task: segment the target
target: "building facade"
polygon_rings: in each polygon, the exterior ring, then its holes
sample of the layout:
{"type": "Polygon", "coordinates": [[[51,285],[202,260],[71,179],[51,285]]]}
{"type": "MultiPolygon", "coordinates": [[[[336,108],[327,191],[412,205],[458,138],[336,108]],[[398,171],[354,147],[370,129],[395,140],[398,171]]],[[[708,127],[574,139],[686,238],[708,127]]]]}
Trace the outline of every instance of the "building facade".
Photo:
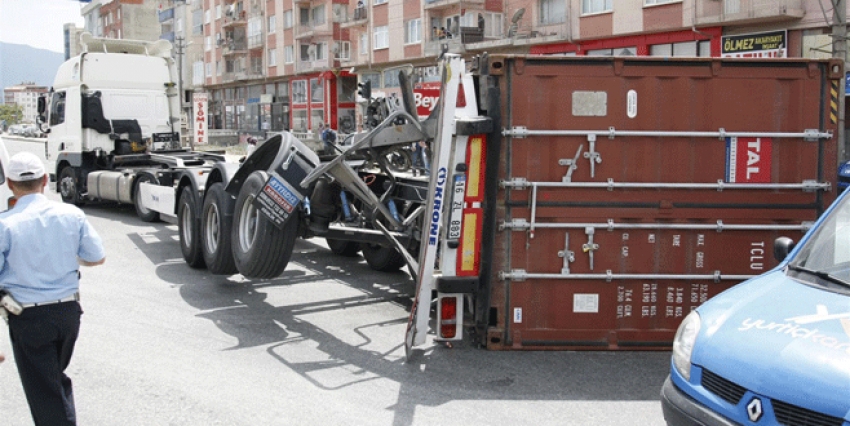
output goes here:
{"type": "Polygon", "coordinates": [[[206,92],[209,96],[210,127],[224,131],[261,134],[272,131],[314,132],[322,123],[345,133],[354,132],[362,122],[358,83],[370,81],[374,95],[388,95],[399,91],[398,70],[405,69],[417,85],[427,87],[438,83],[436,60],[442,51],[470,56],[486,52],[569,56],[620,55],[678,57],[800,57],[817,58],[832,57],[832,11],[822,8],[819,0],[99,0],[99,6],[89,5],[83,10],[100,18],[86,17],[86,29],[110,37],[150,39],[160,37],[182,45],[174,50],[182,69],[181,80],[188,115],[192,92],[206,92]],[[144,14],[152,12],[159,32],[155,36],[138,33],[144,14]],[[90,20],[98,28],[89,28],[90,20]]]}
{"type": "Polygon", "coordinates": [[[37,122],[38,110],[37,112],[38,99],[40,95],[47,93],[48,88],[44,86],[38,86],[31,82],[25,82],[18,85],[4,88],[4,101],[5,105],[15,105],[21,107],[23,112],[23,117],[18,121],[22,123],[33,124],[37,122]]]}
{"type": "Polygon", "coordinates": [[[398,90],[397,70],[407,68],[417,84],[439,81],[434,63],[442,50],[469,56],[484,52],[553,55],[584,55],[795,57],[831,57],[831,13],[824,14],[817,0],[354,0],[196,0],[190,7],[202,9],[204,46],[203,64],[204,76],[203,90],[210,92],[212,123],[217,128],[252,131],[291,129],[302,133],[326,123],[343,132],[353,131],[360,122],[356,96],[357,83],[369,80],[375,92],[392,93],[398,90]]]}

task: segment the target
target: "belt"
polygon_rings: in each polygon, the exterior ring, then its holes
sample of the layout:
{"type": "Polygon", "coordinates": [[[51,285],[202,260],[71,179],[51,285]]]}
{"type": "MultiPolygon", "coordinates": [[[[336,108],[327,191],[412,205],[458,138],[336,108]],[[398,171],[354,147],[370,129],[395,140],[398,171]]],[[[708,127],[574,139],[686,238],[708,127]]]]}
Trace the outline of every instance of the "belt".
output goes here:
{"type": "Polygon", "coordinates": [[[79,296],[79,292],[76,292],[72,295],[61,299],[43,302],[35,303],[27,303],[21,304],[22,308],[27,308],[41,306],[56,304],[75,301],[79,301],[80,297],[79,296]]]}

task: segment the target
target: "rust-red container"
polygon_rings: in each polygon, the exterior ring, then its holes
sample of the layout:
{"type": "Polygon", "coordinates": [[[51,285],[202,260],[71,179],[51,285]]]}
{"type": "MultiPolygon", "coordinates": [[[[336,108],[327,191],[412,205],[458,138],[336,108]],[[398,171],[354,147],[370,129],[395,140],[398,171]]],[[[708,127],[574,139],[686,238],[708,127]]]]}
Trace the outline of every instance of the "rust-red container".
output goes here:
{"type": "Polygon", "coordinates": [[[488,171],[498,170],[498,176],[487,176],[490,185],[498,185],[495,203],[489,199],[491,232],[489,276],[482,277],[489,297],[488,349],[667,349],[683,316],[713,295],[777,265],[772,253],[775,238],[785,235],[798,240],[835,197],[837,174],[836,106],[837,84],[843,84],[843,67],[835,61],[624,58],[561,58],[494,56],[489,58],[490,101],[485,104],[502,133],[490,136],[488,161],[497,160],[488,171]]]}

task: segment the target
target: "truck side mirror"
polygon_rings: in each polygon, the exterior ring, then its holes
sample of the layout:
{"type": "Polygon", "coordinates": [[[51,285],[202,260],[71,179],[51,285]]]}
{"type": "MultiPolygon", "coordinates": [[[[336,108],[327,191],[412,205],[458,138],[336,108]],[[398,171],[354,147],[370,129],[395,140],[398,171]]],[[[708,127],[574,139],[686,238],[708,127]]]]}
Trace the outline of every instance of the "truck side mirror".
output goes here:
{"type": "Polygon", "coordinates": [[[783,236],[776,239],[774,243],[774,257],[777,261],[782,262],[788,255],[792,251],[796,244],[792,239],[783,236]]]}
{"type": "Polygon", "coordinates": [[[46,100],[44,96],[39,96],[37,102],[37,110],[39,114],[39,115],[43,116],[46,110],[46,100]]]}

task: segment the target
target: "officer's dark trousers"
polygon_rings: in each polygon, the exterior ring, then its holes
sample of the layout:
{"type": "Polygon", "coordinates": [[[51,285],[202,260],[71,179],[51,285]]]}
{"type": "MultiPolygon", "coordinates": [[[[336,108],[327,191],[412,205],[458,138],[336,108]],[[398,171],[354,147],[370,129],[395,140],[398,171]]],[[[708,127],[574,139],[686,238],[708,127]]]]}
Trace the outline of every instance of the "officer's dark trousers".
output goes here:
{"type": "Polygon", "coordinates": [[[76,417],[71,379],[65,375],[64,371],[70,362],[79,330],[82,310],[78,302],[67,302],[56,304],[26,308],[19,316],[9,315],[9,324],[10,338],[17,366],[28,403],[36,426],[76,425],[76,417]]]}

